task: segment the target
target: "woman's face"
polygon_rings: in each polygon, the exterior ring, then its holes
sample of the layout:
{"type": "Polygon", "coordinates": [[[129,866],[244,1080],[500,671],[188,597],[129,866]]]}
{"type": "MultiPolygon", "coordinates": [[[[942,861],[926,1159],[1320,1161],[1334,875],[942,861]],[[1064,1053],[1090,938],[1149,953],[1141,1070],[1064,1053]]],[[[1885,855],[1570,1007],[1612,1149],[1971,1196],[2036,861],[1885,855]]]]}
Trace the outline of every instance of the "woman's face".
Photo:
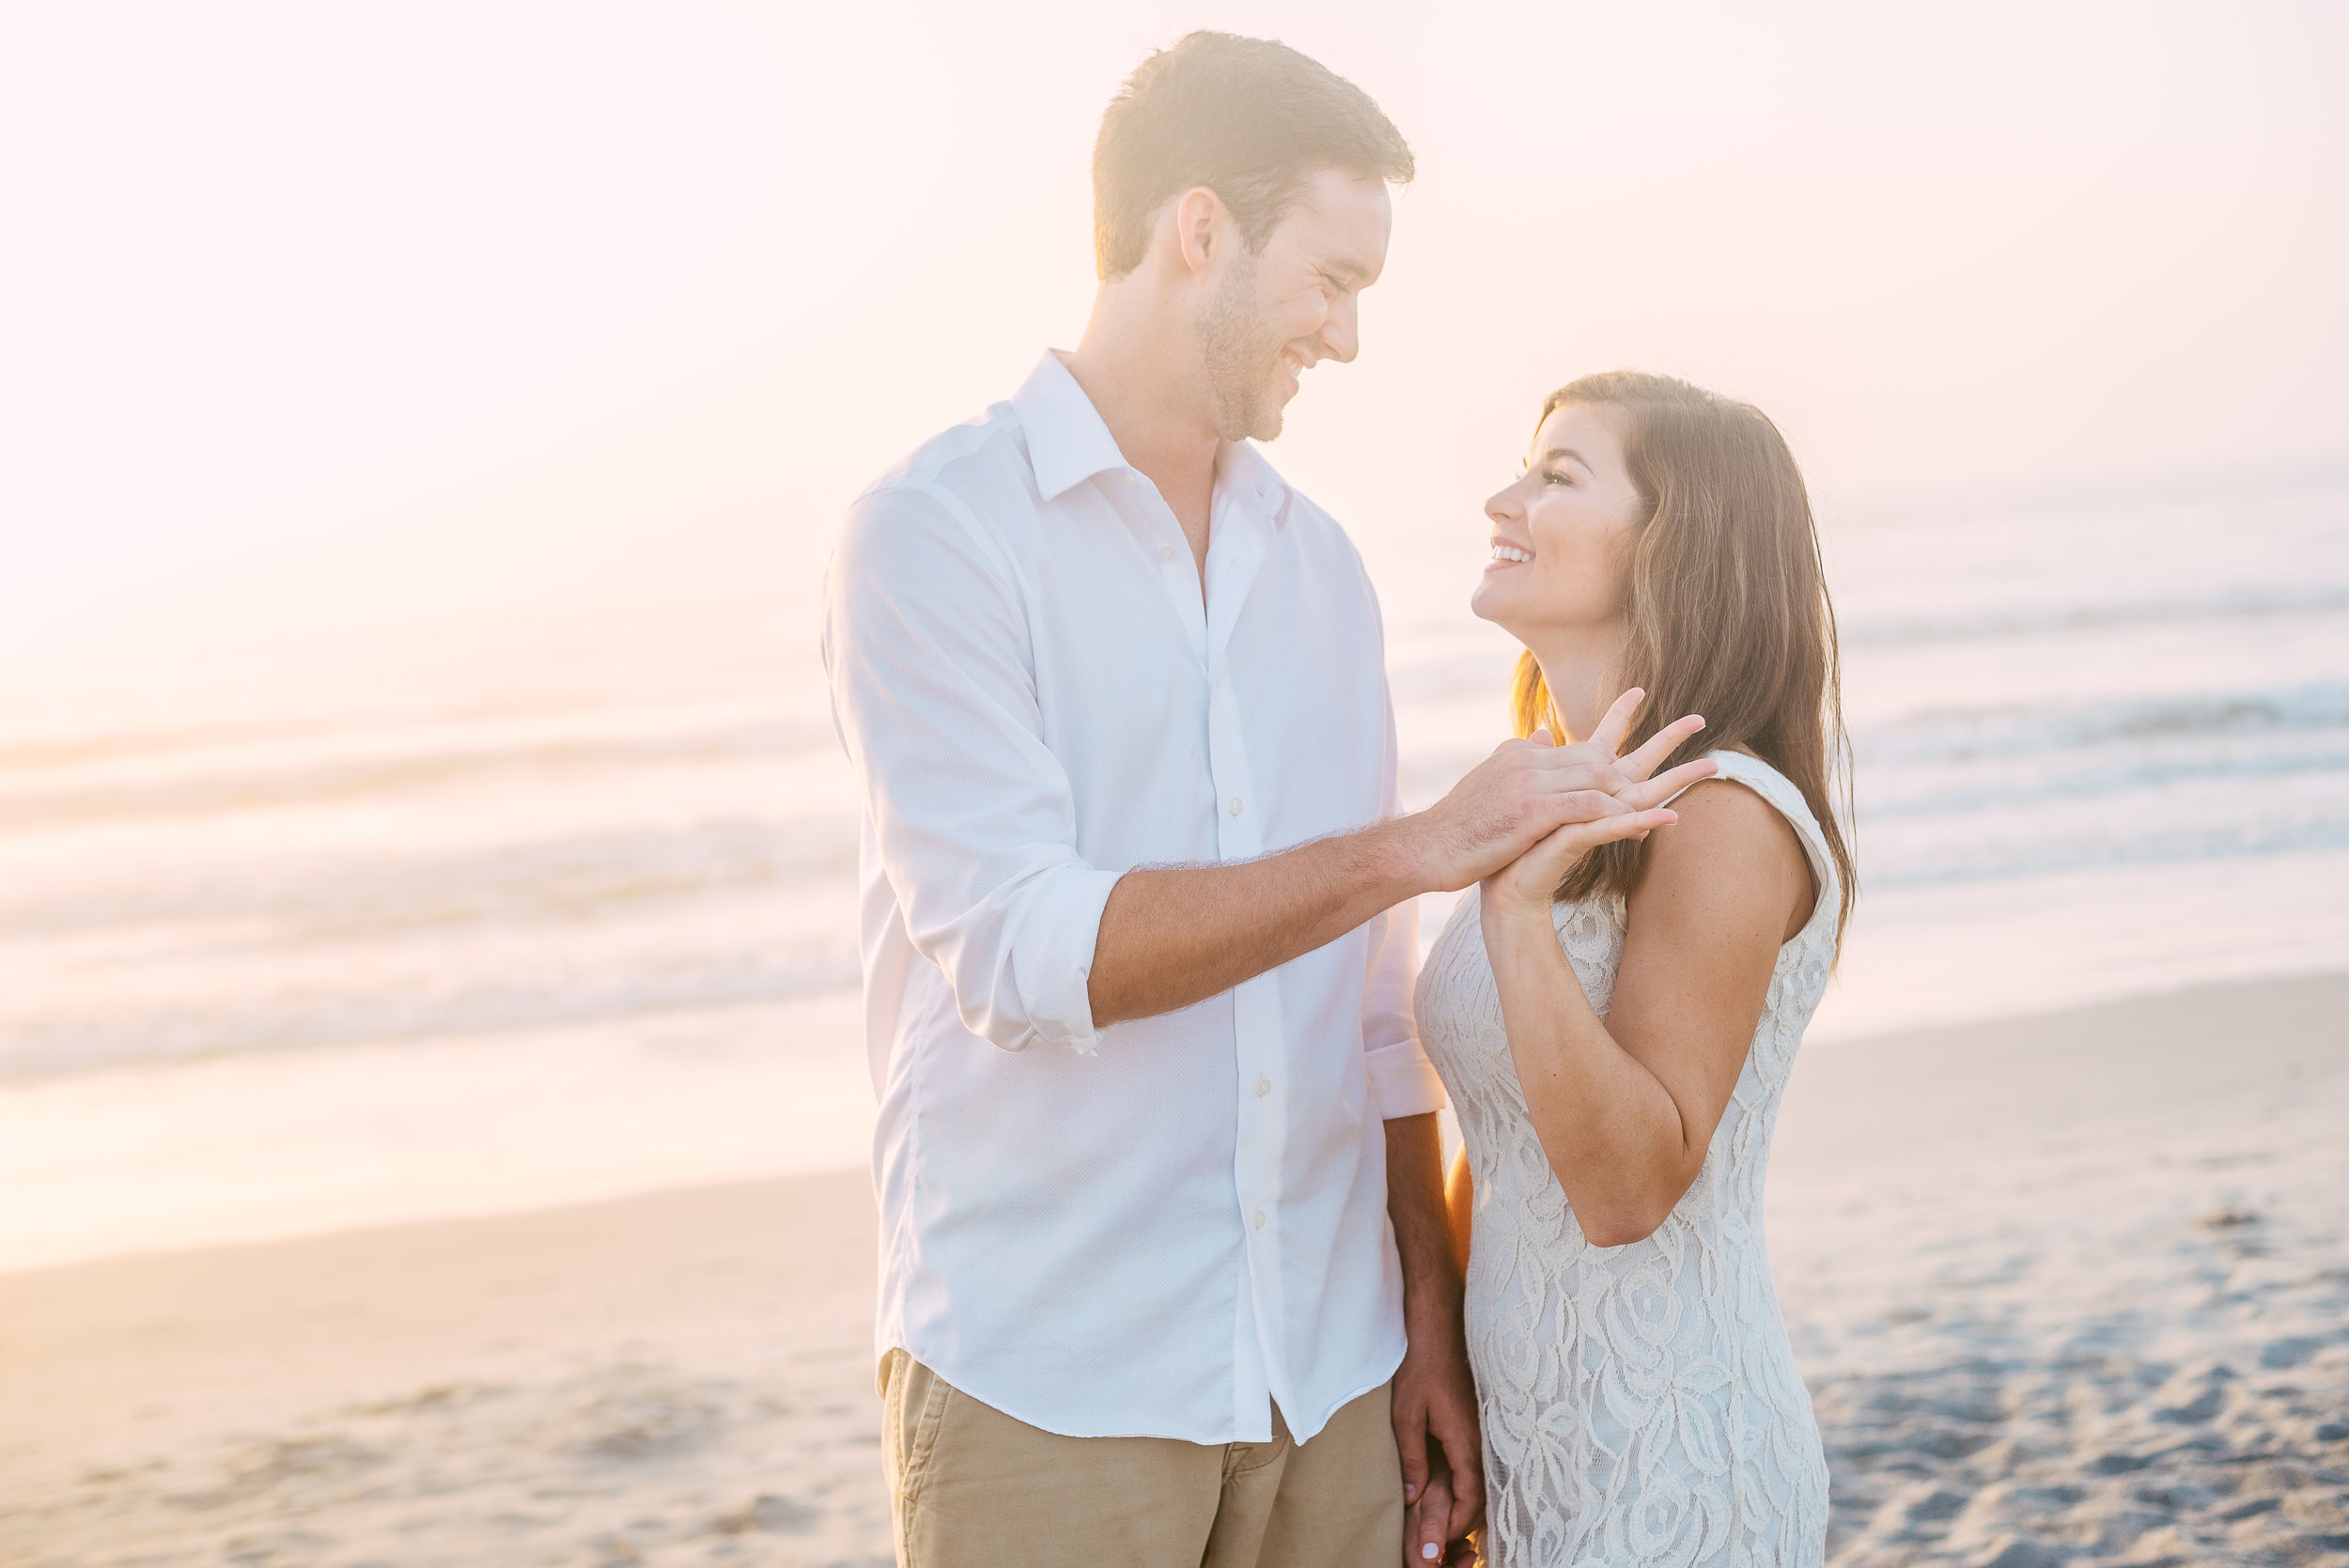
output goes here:
{"type": "Polygon", "coordinates": [[[1568,404],[1552,411],[1536,431],[1522,476],[1486,501],[1493,557],[1471,597],[1470,610],[1530,644],[1622,628],[1625,584],[1634,538],[1647,507],[1630,477],[1610,411],[1595,406],[1568,404]]]}

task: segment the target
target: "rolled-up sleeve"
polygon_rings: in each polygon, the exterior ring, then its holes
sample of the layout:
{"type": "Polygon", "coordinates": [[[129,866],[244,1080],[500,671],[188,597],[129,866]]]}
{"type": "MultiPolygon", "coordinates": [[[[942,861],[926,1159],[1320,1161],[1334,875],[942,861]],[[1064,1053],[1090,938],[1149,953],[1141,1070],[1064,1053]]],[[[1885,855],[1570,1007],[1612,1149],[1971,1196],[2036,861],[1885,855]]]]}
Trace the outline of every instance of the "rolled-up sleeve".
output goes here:
{"type": "Polygon", "coordinates": [[[854,505],[827,579],[824,653],[836,724],[862,787],[884,874],[901,910],[909,943],[944,973],[965,1028],[1011,1051],[1043,1041],[1090,1054],[1097,1042],[1087,989],[1102,910],[1119,875],[1086,864],[1077,851],[1074,795],[1066,769],[1044,743],[1024,603],[1002,548],[953,497],[926,489],[886,486],[868,492],[854,505]]]}
{"type": "MultiPolygon", "coordinates": [[[[1367,927],[1369,942],[1362,1009],[1362,1032],[1366,1068],[1374,1104],[1384,1120],[1439,1111],[1447,1103],[1441,1080],[1418,1039],[1412,997],[1417,976],[1417,902],[1411,899],[1390,909],[1367,927]]],[[[1396,728],[1391,697],[1386,708],[1386,737],[1380,811],[1386,818],[1401,814],[1396,728]]]]}
{"type": "Polygon", "coordinates": [[[1441,1110],[1447,1103],[1441,1080],[1417,1037],[1410,1012],[1411,990],[1415,970],[1415,904],[1406,903],[1383,915],[1371,928],[1373,950],[1365,988],[1363,1030],[1366,1069],[1374,1101],[1384,1120],[1441,1110]]]}

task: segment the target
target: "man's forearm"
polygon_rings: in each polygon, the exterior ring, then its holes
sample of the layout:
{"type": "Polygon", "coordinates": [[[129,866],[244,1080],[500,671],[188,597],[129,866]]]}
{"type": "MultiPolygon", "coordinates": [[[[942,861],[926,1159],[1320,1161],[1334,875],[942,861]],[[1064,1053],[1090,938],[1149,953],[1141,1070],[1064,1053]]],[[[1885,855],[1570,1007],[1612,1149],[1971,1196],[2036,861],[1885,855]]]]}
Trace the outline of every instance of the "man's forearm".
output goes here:
{"type": "Polygon", "coordinates": [[[1096,1027],[1191,1006],[1333,940],[1419,893],[1407,830],[1390,821],[1252,862],[1219,866],[1141,868],[1128,873],[1114,885],[1101,917],[1087,990],[1096,1027]]]}
{"type": "Polygon", "coordinates": [[[1440,1132],[1437,1113],[1431,1112],[1385,1122],[1389,1206],[1403,1272],[1406,1317],[1415,1335],[1439,1332],[1456,1336],[1460,1331],[1462,1279],[1445,1203],[1440,1132]]]}
{"type": "Polygon", "coordinates": [[[1562,747],[1517,740],[1505,742],[1429,810],[1240,864],[1139,869],[1127,873],[1112,890],[1098,925],[1087,992],[1096,1027],[1186,1008],[1325,944],[1422,892],[1462,889],[1511,862],[1558,826],[1622,812],[1647,810],[1714,765],[1699,762],[1639,783],[1587,747],[1562,747]]]}

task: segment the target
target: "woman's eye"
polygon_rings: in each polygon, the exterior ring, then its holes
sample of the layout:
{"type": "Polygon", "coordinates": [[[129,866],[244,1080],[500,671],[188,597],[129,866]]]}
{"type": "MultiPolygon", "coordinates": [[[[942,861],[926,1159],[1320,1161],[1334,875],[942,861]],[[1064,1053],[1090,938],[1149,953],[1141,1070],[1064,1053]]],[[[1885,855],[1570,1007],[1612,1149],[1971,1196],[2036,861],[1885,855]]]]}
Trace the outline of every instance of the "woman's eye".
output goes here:
{"type": "Polygon", "coordinates": [[[1571,482],[1569,476],[1562,471],[1551,470],[1544,472],[1544,479],[1547,484],[1559,485],[1563,485],[1571,482]]]}

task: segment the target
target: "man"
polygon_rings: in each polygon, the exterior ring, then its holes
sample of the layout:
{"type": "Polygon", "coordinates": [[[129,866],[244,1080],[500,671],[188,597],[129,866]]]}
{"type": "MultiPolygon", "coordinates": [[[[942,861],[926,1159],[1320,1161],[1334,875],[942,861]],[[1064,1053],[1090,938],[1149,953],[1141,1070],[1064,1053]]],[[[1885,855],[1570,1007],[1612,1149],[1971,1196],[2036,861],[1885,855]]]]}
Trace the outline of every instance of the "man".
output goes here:
{"type": "Polygon", "coordinates": [[[1512,741],[1427,813],[1398,818],[1394,737],[1376,598],[1345,534],[1257,454],[1313,364],[1355,357],[1358,295],[1380,274],[1392,219],[1388,187],[1414,172],[1403,137],[1361,90],[1281,44],[1200,32],[1145,61],[1107,112],[1095,155],[1098,296],[1076,350],[1047,354],[1012,399],[929,442],[856,501],[828,578],[825,645],[838,726],[864,789],[862,925],[868,1048],[882,1105],[875,1157],[883,1232],[878,1329],[888,1473],[901,1564],[1346,1568],[1438,1556],[1480,1513],[1480,1448],[1440,1188],[1437,1082],[1409,1018],[1415,894],[1473,883],[1564,822],[1657,803],[1615,772],[1512,741]]]}

